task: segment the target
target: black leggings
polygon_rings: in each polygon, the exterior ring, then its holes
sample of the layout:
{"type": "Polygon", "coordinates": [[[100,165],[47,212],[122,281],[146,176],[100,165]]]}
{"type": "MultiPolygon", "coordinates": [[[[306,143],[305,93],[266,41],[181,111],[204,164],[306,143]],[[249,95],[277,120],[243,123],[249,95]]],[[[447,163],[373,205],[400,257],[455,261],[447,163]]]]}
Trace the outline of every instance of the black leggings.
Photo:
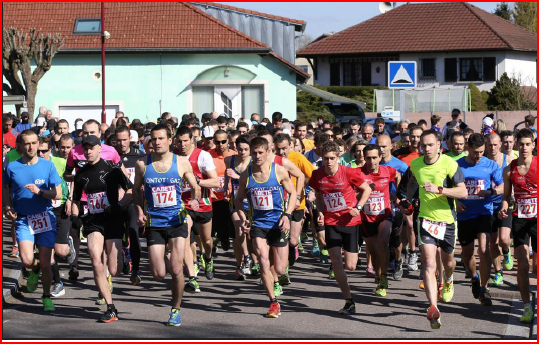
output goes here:
{"type": "Polygon", "coordinates": [[[134,204],[130,204],[124,213],[128,229],[129,240],[130,244],[130,251],[132,266],[132,270],[139,270],[140,261],[141,257],[141,248],[139,236],[139,227],[137,223],[137,212],[134,204]]]}

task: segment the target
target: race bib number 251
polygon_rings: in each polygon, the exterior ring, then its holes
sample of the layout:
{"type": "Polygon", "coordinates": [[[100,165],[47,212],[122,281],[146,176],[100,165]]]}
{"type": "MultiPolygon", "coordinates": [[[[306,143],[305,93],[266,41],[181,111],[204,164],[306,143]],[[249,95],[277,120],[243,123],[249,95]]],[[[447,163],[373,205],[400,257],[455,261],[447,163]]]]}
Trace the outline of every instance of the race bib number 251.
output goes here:
{"type": "Polygon", "coordinates": [[[48,212],[39,213],[37,214],[27,216],[28,225],[30,229],[31,234],[37,234],[53,230],[51,220],[48,212]]]}

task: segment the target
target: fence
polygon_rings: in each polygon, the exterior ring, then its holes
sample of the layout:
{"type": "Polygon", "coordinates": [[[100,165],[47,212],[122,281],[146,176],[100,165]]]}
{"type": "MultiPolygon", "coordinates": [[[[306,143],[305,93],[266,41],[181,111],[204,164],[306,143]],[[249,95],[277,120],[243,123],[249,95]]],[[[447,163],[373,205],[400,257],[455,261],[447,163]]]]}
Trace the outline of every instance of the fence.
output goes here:
{"type": "Polygon", "coordinates": [[[393,89],[387,90],[374,90],[373,112],[381,113],[385,107],[393,107],[394,111],[401,111],[401,113],[436,112],[449,112],[456,107],[462,111],[470,111],[471,107],[470,89],[466,88],[459,88],[457,89],[437,89],[415,90],[397,90],[393,89]],[[401,110],[402,100],[404,103],[404,111],[401,110]],[[401,96],[405,97],[401,100],[401,96]]]}

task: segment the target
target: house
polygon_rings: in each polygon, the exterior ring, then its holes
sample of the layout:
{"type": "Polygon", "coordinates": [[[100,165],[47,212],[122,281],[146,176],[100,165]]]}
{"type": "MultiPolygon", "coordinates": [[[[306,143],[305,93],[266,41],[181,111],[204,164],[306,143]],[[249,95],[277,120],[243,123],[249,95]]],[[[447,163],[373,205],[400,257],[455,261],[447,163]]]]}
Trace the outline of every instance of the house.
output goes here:
{"type": "MultiPolygon", "coordinates": [[[[137,3],[105,2],[104,28],[111,36],[106,42],[106,65],[105,70],[107,122],[111,121],[116,111],[123,111],[131,119],[138,118],[144,121],[154,120],[165,110],[178,117],[194,111],[198,116],[206,112],[216,111],[237,118],[250,116],[254,111],[266,117],[279,110],[289,119],[296,118],[296,84],[304,82],[308,75],[294,65],[294,36],[297,31],[301,32],[306,24],[302,21],[234,8],[213,4],[209,5],[177,2],[137,3]],[[283,27],[283,35],[278,39],[264,33],[269,28],[276,32],[283,27]],[[238,22],[249,25],[228,25],[231,18],[239,18],[238,22]]],[[[103,73],[101,66],[100,3],[43,3],[3,3],[3,28],[15,27],[25,31],[35,26],[41,33],[60,33],[66,37],[64,45],[53,60],[52,67],[40,81],[35,104],[52,109],[56,117],[68,119],[72,124],[75,118],[99,118],[101,110],[101,88],[103,73]]]]}
{"type": "Polygon", "coordinates": [[[297,52],[297,58],[307,58],[312,66],[315,84],[326,86],[388,86],[387,67],[389,61],[416,61],[418,68],[418,88],[459,88],[468,86],[472,82],[481,90],[490,90],[494,85],[496,80],[505,72],[520,79],[524,85],[536,86],[537,35],[497,16],[480,9],[469,3],[435,3],[405,4],[335,34],[313,42],[297,52]]]}

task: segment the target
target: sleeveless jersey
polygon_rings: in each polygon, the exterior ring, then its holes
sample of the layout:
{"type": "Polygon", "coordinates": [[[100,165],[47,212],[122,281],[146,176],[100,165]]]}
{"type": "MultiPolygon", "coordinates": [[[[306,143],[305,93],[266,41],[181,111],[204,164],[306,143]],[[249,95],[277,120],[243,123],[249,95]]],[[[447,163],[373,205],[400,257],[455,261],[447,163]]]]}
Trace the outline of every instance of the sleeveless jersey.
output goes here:
{"type": "Polygon", "coordinates": [[[259,182],[254,179],[252,171],[252,164],[248,168],[248,179],[246,188],[249,205],[249,217],[251,221],[251,227],[256,227],[260,228],[273,229],[278,228],[279,221],[284,211],[285,202],[284,195],[284,189],[277,178],[276,173],[276,164],[272,163],[270,167],[269,178],[263,182],[259,182]]]}
{"type": "Polygon", "coordinates": [[[537,213],[537,157],[533,156],[532,162],[529,170],[524,176],[519,173],[517,165],[518,160],[513,160],[510,165],[510,179],[514,189],[514,194],[516,206],[513,215],[522,218],[537,219],[537,213]]]}
{"type": "Polygon", "coordinates": [[[374,189],[371,193],[363,208],[362,217],[363,221],[372,223],[381,222],[392,215],[392,207],[390,197],[390,183],[395,181],[396,171],[393,167],[385,166],[379,166],[379,170],[378,173],[371,173],[367,174],[367,168],[364,166],[361,170],[363,174],[362,177],[367,184],[374,185],[374,189]]]}
{"type": "MultiPolygon", "coordinates": [[[[200,180],[207,179],[207,176],[202,173],[199,168],[198,163],[199,157],[202,151],[201,149],[195,148],[191,154],[188,159],[192,167],[195,178],[200,180]]],[[[209,189],[205,188],[201,188],[202,194],[197,212],[208,212],[212,211],[212,204],[210,198],[209,189]]],[[[183,181],[182,199],[185,204],[187,209],[191,209],[188,204],[188,203],[192,198],[190,185],[185,181],[183,181]]]]}
{"type": "MultiPolygon", "coordinates": [[[[234,201],[236,197],[237,193],[239,189],[239,179],[232,179],[231,177],[232,191],[232,196],[230,200],[232,208],[233,207],[234,209],[234,201]]],[[[235,165],[235,159],[236,155],[233,155],[232,157],[231,155],[230,168],[239,175],[241,175],[241,173],[236,170],[235,165]]],[[[249,204],[246,198],[243,200],[244,210],[244,211],[248,211],[249,207],[249,204]]]]}
{"type": "Polygon", "coordinates": [[[151,153],[149,154],[146,163],[146,170],[144,176],[144,192],[148,217],[148,227],[172,227],[187,223],[187,215],[182,197],[182,189],[181,191],[182,180],[177,168],[177,155],[173,154],[172,163],[170,168],[167,172],[161,173],[156,171],[153,166],[151,153]]]}

